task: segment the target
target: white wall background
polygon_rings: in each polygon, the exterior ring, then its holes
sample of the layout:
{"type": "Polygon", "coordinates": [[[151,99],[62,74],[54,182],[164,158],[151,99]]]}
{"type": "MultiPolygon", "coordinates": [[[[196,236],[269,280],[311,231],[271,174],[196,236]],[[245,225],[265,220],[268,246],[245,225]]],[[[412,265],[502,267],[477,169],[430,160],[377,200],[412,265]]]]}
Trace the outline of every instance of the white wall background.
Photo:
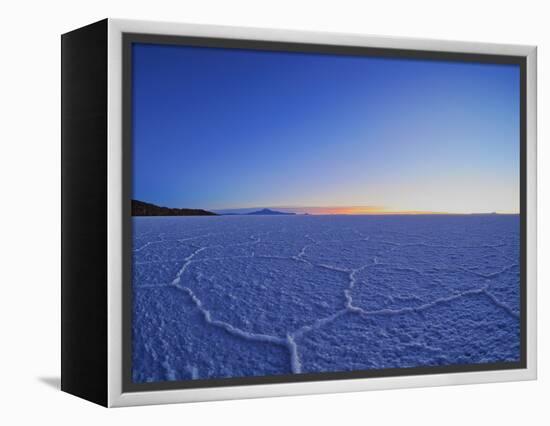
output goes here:
{"type": "Polygon", "coordinates": [[[0,278],[0,424],[47,423],[93,425],[124,424],[268,424],[398,424],[405,425],[550,424],[549,336],[546,326],[550,321],[547,282],[550,277],[547,266],[549,225],[548,218],[549,150],[547,146],[550,84],[546,78],[550,69],[548,11],[544,1],[470,0],[453,1],[427,0],[348,1],[252,0],[178,0],[4,1],[0,5],[1,24],[0,77],[0,278]],[[60,304],[60,34],[105,17],[111,17],[375,34],[539,45],[539,381],[531,382],[374,392],[107,410],[60,392],[54,388],[59,380],[60,304]]]}

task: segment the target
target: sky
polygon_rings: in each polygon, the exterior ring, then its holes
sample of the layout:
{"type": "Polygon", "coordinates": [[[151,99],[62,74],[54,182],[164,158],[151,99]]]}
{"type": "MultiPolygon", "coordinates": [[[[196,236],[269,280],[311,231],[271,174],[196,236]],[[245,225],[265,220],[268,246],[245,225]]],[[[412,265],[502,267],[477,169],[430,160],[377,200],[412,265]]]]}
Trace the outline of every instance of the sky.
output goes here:
{"type": "Polygon", "coordinates": [[[342,213],[359,214],[392,212],[519,213],[520,81],[519,66],[425,60],[162,45],[135,43],[133,47],[132,101],[133,105],[133,198],[163,206],[226,211],[269,207],[316,214],[342,213]]]}

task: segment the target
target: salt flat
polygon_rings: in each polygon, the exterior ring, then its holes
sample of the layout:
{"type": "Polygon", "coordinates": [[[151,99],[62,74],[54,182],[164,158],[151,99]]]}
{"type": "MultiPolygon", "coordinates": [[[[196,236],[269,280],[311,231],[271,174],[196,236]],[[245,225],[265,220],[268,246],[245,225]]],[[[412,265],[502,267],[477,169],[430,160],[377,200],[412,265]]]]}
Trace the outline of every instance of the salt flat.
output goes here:
{"type": "Polygon", "coordinates": [[[335,216],[225,216],[203,217],[133,217],[133,353],[132,375],[135,382],[255,376],[514,361],[520,357],[519,296],[519,215],[463,215],[335,216]]]}

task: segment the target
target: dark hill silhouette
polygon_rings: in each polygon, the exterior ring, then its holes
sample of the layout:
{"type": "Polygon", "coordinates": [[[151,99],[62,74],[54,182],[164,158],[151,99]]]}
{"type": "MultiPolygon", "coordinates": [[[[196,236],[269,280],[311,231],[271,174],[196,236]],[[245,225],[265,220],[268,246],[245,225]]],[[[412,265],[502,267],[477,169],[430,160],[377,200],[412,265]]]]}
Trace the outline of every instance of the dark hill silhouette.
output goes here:
{"type": "Polygon", "coordinates": [[[218,215],[212,212],[201,209],[175,208],[162,207],[152,204],[136,200],[132,200],[132,216],[207,216],[218,215]]]}
{"type": "Polygon", "coordinates": [[[246,214],[249,215],[295,215],[295,213],[291,213],[276,211],[265,208],[261,210],[248,213],[246,214]]]}

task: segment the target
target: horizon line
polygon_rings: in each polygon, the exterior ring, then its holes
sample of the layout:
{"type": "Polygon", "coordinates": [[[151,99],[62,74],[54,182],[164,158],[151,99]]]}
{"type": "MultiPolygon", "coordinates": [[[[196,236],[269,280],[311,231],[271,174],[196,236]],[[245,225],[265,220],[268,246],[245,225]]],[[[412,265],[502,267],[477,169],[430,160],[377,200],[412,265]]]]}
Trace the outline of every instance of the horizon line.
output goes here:
{"type": "Polygon", "coordinates": [[[250,207],[228,208],[219,208],[209,209],[210,211],[222,213],[234,213],[259,210],[267,208],[270,209],[299,214],[320,215],[474,215],[489,214],[512,215],[520,214],[520,211],[515,212],[494,210],[482,212],[481,211],[461,212],[421,210],[408,210],[390,209],[374,206],[338,206],[330,207],[326,206],[320,207],[301,207],[279,206],[268,206],[266,207],[250,207]]]}
{"type": "MultiPolygon", "coordinates": [[[[519,215],[521,212],[441,212],[419,211],[381,211],[379,212],[357,213],[351,213],[337,212],[333,213],[325,212],[327,213],[291,212],[283,212],[285,213],[289,213],[297,215],[324,216],[328,215],[333,216],[343,215],[350,216],[368,216],[391,215],[412,215],[410,216],[419,215],[438,215],[442,216],[449,215],[519,215]]],[[[228,215],[232,214],[239,215],[239,214],[246,215],[247,213],[226,212],[221,211],[225,209],[212,209],[211,211],[220,215],[228,215]]]]}
{"type": "MultiPolygon", "coordinates": [[[[201,209],[219,214],[238,213],[246,214],[246,213],[264,209],[278,210],[287,213],[314,215],[487,215],[491,214],[500,215],[519,215],[520,212],[501,211],[495,210],[482,212],[478,211],[466,212],[439,211],[425,210],[407,210],[391,209],[381,206],[366,205],[360,206],[282,206],[268,206],[261,207],[256,206],[250,207],[214,208],[206,208],[193,206],[179,207],[170,206],[167,208],[201,209]]],[[[164,207],[160,203],[158,206],[164,207]]],[[[144,203],[155,204],[149,202],[144,203]]]]}

